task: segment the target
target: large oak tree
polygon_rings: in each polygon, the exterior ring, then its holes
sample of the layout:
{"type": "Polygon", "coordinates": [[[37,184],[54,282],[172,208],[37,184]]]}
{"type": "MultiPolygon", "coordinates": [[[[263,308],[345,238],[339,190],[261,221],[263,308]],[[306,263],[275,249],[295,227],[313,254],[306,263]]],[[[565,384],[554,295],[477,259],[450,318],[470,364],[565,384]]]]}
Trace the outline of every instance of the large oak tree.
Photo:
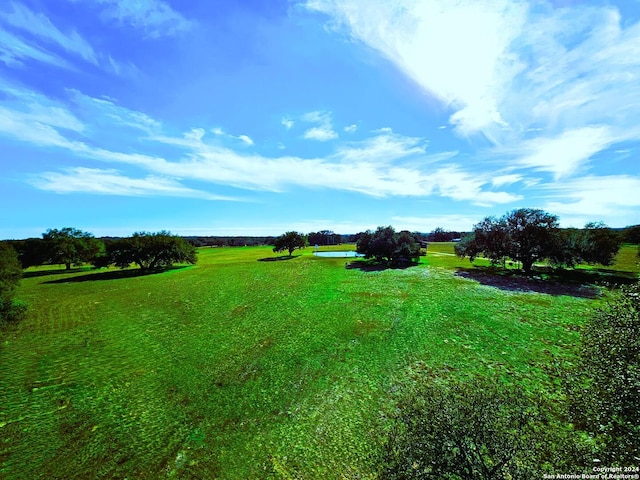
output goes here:
{"type": "Polygon", "coordinates": [[[180,237],[165,231],[154,233],[138,232],[127,238],[123,238],[107,244],[107,255],[111,263],[120,268],[126,268],[134,263],[144,270],[151,270],[171,267],[175,263],[186,263],[195,264],[197,260],[195,247],[180,237]]]}
{"type": "Polygon", "coordinates": [[[465,237],[455,247],[456,255],[463,257],[469,257],[471,261],[481,255],[490,260],[492,264],[504,264],[507,258],[520,263],[524,271],[530,273],[535,262],[545,260],[557,265],[564,265],[572,267],[579,263],[611,265],[620,247],[620,237],[602,223],[590,223],[582,230],[560,230],[557,216],[538,209],[524,208],[509,212],[500,218],[488,217],[474,226],[472,234],[465,237]]]}
{"type": "Polygon", "coordinates": [[[277,253],[277,252],[288,251],[290,257],[296,249],[300,249],[304,248],[307,244],[307,238],[302,234],[294,231],[290,231],[278,237],[274,241],[274,246],[273,251],[277,253]]]}
{"type": "Polygon", "coordinates": [[[74,265],[92,261],[94,257],[104,250],[104,244],[90,233],[74,228],[67,227],[59,230],[55,229],[49,229],[43,236],[45,247],[48,257],[48,262],[52,264],[64,264],[68,271],[72,265],[74,265]]]}

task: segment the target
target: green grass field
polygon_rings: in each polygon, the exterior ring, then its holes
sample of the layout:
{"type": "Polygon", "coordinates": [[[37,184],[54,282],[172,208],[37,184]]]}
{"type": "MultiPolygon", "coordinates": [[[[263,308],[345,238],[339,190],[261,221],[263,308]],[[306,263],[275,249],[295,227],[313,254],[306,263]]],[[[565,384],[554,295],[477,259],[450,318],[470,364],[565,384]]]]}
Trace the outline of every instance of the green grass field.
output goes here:
{"type": "MultiPolygon", "coordinates": [[[[4,328],[0,345],[0,479],[123,478],[306,478],[377,478],[379,455],[398,386],[416,374],[465,376],[490,373],[539,393],[554,396],[555,388],[544,367],[555,357],[570,359],[579,336],[577,328],[604,299],[595,289],[572,284],[548,286],[543,279],[490,281],[488,273],[453,255],[453,244],[431,244],[420,265],[411,268],[382,270],[345,267],[345,259],[316,258],[310,248],[281,260],[266,247],[200,249],[198,265],[138,277],[131,271],[79,269],[70,273],[54,267],[27,270],[17,296],[30,307],[25,321],[4,328]]],[[[636,246],[624,246],[617,264],[606,271],[584,270],[601,278],[637,277],[636,246]]]]}

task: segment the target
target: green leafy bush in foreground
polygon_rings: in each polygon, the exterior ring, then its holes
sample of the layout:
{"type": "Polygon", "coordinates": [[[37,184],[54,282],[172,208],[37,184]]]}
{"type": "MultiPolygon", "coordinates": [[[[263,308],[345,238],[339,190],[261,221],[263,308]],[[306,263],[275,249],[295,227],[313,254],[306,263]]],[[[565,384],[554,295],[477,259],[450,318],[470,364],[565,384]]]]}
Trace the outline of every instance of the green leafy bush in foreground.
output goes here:
{"type": "Polygon", "coordinates": [[[465,381],[457,379],[421,379],[403,393],[383,457],[382,479],[506,480],[511,479],[541,478],[545,474],[572,472],[590,472],[593,455],[592,445],[570,426],[543,393],[534,395],[517,386],[504,384],[499,378],[478,377],[465,381]]]}
{"type": "Polygon", "coordinates": [[[575,367],[566,371],[565,382],[569,404],[569,417],[576,427],[590,435],[598,446],[598,459],[608,465],[637,465],[640,449],[640,282],[622,289],[619,295],[590,319],[584,327],[579,362],[575,367]]]}
{"type": "Polygon", "coordinates": [[[545,393],[534,398],[518,387],[504,384],[498,379],[480,377],[468,381],[439,379],[429,376],[419,379],[404,391],[398,405],[397,415],[387,445],[384,478],[399,479],[496,479],[539,478],[543,473],[590,472],[593,465],[628,466],[637,464],[640,450],[640,283],[625,288],[604,308],[598,310],[584,326],[576,363],[557,370],[563,382],[562,401],[544,401],[545,393]]]}
{"type": "Polygon", "coordinates": [[[437,479],[444,478],[469,479],[533,478],[536,464],[531,446],[537,426],[546,420],[534,403],[519,389],[502,385],[499,381],[477,378],[467,382],[457,381],[432,382],[420,381],[406,392],[399,405],[397,422],[390,436],[386,456],[387,468],[382,477],[392,479],[437,479]]]}
{"type": "Polygon", "coordinates": [[[0,321],[12,321],[19,320],[23,315],[25,310],[25,306],[14,302],[14,295],[17,287],[22,276],[22,268],[16,252],[12,246],[7,243],[0,243],[0,321]]]}

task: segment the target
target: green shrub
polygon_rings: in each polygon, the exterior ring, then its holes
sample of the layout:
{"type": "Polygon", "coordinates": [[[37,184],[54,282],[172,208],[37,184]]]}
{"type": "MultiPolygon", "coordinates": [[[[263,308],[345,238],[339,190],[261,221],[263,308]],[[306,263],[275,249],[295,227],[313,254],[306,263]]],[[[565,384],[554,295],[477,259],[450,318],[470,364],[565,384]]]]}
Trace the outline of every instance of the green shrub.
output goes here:
{"type": "Polygon", "coordinates": [[[390,435],[386,451],[384,478],[395,479],[428,479],[433,478],[474,479],[535,478],[542,467],[533,447],[541,438],[536,432],[547,420],[538,407],[523,391],[515,387],[508,387],[496,380],[478,378],[470,381],[420,382],[405,393],[400,401],[395,425],[390,435]]]}
{"type": "Polygon", "coordinates": [[[605,308],[598,311],[584,326],[579,360],[576,366],[566,371],[565,383],[569,405],[569,417],[578,429],[585,431],[599,447],[598,458],[607,465],[628,465],[637,464],[640,450],[640,283],[625,287],[605,308]]]}
{"type": "Polygon", "coordinates": [[[0,244],[0,321],[12,321],[19,320],[24,313],[25,308],[24,305],[15,304],[13,298],[17,287],[22,276],[22,267],[17,254],[13,247],[5,241],[0,244]]]}

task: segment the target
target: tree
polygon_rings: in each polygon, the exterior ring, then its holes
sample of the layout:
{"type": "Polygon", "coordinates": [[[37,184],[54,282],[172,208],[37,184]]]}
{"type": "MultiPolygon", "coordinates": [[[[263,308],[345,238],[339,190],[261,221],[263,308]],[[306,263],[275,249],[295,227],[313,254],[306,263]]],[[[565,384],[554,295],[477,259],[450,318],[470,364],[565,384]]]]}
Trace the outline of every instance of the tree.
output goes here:
{"type": "Polygon", "coordinates": [[[416,239],[415,234],[405,230],[398,233],[395,238],[396,242],[396,247],[393,253],[393,262],[400,263],[419,262],[420,252],[420,243],[416,239]]]}
{"type": "Polygon", "coordinates": [[[375,232],[369,231],[358,233],[357,248],[358,253],[364,254],[365,258],[372,258],[379,263],[395,264],[406,263],[419,259],[420,251],[420,246],[413,235],[407,231],[395,232],[394,228],[390,226],[385,227],[379,226],[375,232]]]}
{"type": "Polygon", "coordinates": [[[308,243],[312,245],[334,245],[342,243],[342,238],[340,234],[336,234],[332,231],[328,230],[324,230],[317,232],[312,232],[307,235],[308,243]]]}
{"type": "Polygon", "coordinates": [[[555,254],[552,259],[553,263],[573,267],[580,263],[608,265],[612,265],[619,250],[622,242],[622,237],[616,232],[609,228],[602,222],[592,222],[585,225],[584,229],[569,229],[561,231],[559,237],[559,244],[555,254]]]}
{"type": "Polygon", "coordinates": [[[509,256],[513,259],[521,262],[525,273],[530,273],[534,262],[552,257],[557,248],[556,238],[559,230],[558,217],[538,209],[523,208],[513,211],[506,215],[505,219],[510,240],[510,249],[509,256]]]}
{"type": "Polygon", "coordinates": [[[17,287],[22,276],[22,268],[15,250],[8,242],[0,242],[0,320],[4,321],[17,319],[24,309],[14,303],[14,295],[17,287]]]}
{"type": "Polygon", "coordinates": [[[448,242],[461,237],[461,233],[454,231],[446,231],[441,227],[437,227],[427,235],[427,241],[432,242],[448,242]]]}
{"type": "Polygon", "coordinates": [[[500,264],[504,265],[505,259],[508,256],[511,249],[511,244],[505,220],[492,217],[487,217],[475,226],[472,233],[462,238],[461,241],[454,246],[454,250],[457,255],[461,257],[469,257],[470,261],[474,261],[478,256],[482,255],[490,260],[492,265],[500,264]]]}
{"type": "Polygon", "coordinates": [[[17,254],[23,269],[29,268],[29,267],[42,265],[49,261],[50,257],[46,243],[42,238],[30,238],[23,240],[11,241],[10,243],[14,248],[17,254]]]}
{"type": "Polygon", "coordinates": [[[95,238],[92,234],[73,228],[66,227],[60,230],[54,229],[49,229],[43,236],[46,251],[49,257],[49,263],[56,264],[64,264],[67,270],[70,270],[71,266],[84,263],[89,262],[104,249],[104,245],[100,240],[95,238]]]}
{"type": "Polygon", "coordinates": [[[577,428],[588,433],[600,447],[598,458],[606,465],[630,465],[636,462],[640,446],[640,361],[640,282],[623,288],[605,307],[600,309],[583,327],[579,358],[575,366],[568,370],[565,380],[570,417],[577,428]]]}
{"type": "Polygon", "coordinates": [[[538,209],[523,208],[507,213],[502,218],[487,217],[481,222],[475,226],[471,235],[465,238],[454,247],[457,255],[463,257],[467,256],[472,261],[481,254],[489,259],[494,264],[503,263],[507,257],[521,264],[525,273],[530,273],[535,262],[547,258],[552,258],[558,251],[558,217],[538,209]]]}
{"type": "Polygon", "coordinates": [[[197,260],[195,247],[180,237],[165,231],[155,233],[137,232],[130,237],[121,239],[111,242],[107,245],[107,256],[114,265],[120,268],[126,268],[134,263],[144,270],[150,270],[170,267],[175,263],[184,263],[195,264],[197,260]]]}
{"type": "Polygon", "coordinates": [[[290,257],[292,255],[294,250],[303,248],[307,246],[307,238],[302,234],[294,231],[290,231],[278,237],[274,241],[274,245],[273,252],[277,252],[288,251],[290,257]]]}
{"type": "Polygon", "coordinates": [[[629,226],[625,227],[624,232],[623,230],[624,240],[627,243],[636,244],[640,244],[640,225],[629,226]]]}

